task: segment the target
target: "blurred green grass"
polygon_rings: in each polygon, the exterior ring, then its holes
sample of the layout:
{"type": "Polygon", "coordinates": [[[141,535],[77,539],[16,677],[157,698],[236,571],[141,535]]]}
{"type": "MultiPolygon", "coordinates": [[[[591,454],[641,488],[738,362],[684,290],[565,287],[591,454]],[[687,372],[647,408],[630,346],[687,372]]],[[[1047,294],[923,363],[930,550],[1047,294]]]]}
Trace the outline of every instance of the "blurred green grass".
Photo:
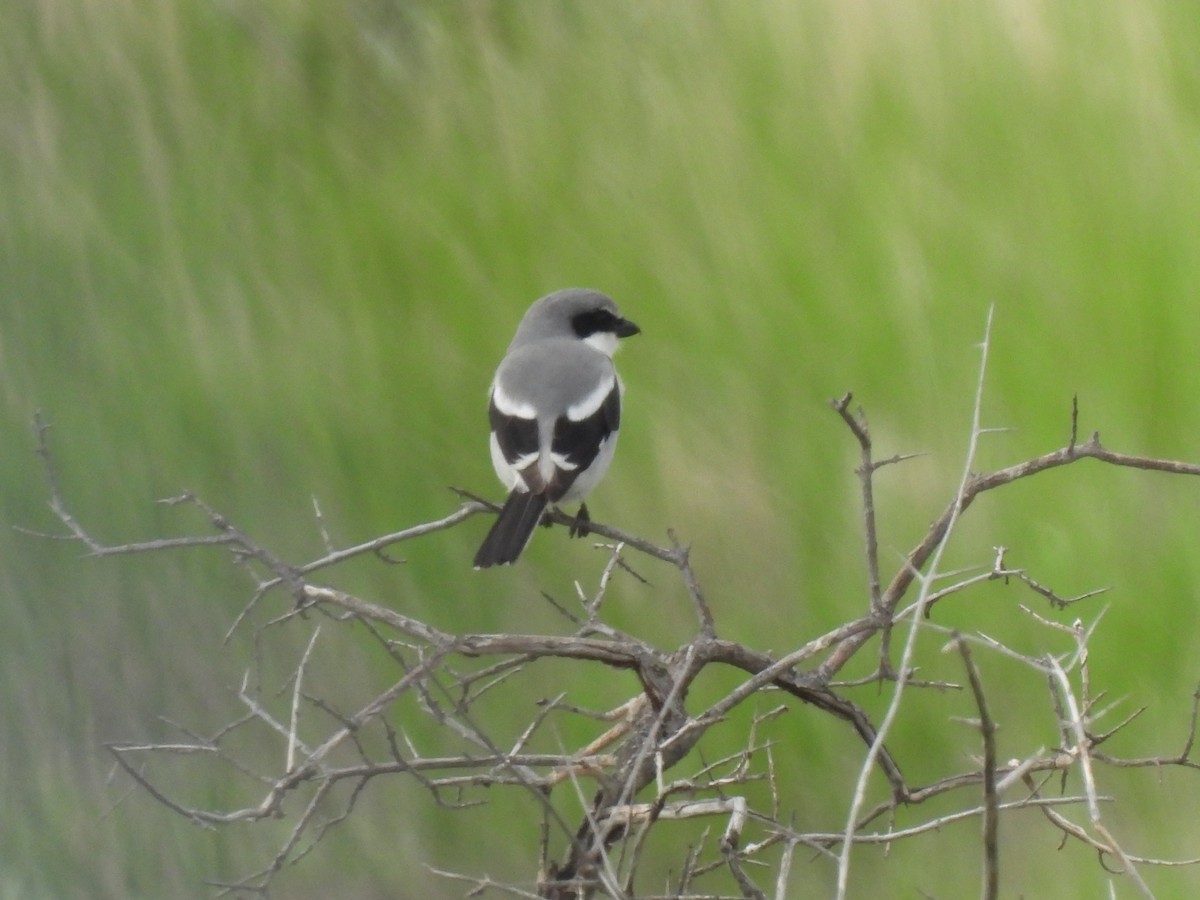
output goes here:
{"type": "MultiPolygon", "coordinates": [[[[780,650],[861,609],[863,583],[852,442],[823,402],[852,388],[869,412],[880,454],[927,450],[930,455],[880,474],[883,558],[893,564],[943,506],[959,474],[986,310],[996,307],[984,419],[1016,430],[986,439],[980,465],[1003,465],[1063,444],[1076,392],[1083,426],[1122,450],[1196,459],[1198,124],[1200,25],[1183,5],[1017,1],[976,4],[543,4],[132,2],[49,0],[0,11],[0,416],[0,496],[6,525],[52,528],[28,422],[44,409],[66,490],[80,518],[112,541],[195,530],[202,522],[151,501],[192,488],[290,560],[319,552],[311,497],[342,544],[442,514],[454,505],[450,484],[496,493],[483,442],[483,397],[491,370],[525,304],[557,286],[590,285],[610,292],[645,330],[620,359],[630,398],[619,460],[593,504],[597,515],[655,539],[672,526],[689,542],[724,635],[780,650]]],[[[201,896],[203,879],[237,874],[267,858],[271,826],[215,835],[191,828],[110,775],[100,742],[165,733],[156,716],[220,722],[246,662],[250,642],[219,644],[247,589],[215,554],[80,562],[76,548],[14,534],[0,536],[1,803],[12,811],[0,842],[0,897],[201,896]]],[[[1148,712],[1119,748],[1130,755],[1173,752],[1181,739],[1200,646],[1189,616],[1200,567],[1195,550],[1193,485],[1080,465],[979,501],[951,554],[953,564],[985,562],[994,543],[1064,594],[1111,584],[1110,607],[1093,646],[1094,679],[1148,712]]],[[[416,861],[529,878],[533,837],[517,848],[480,813],[444,815],[406,787],[381,786],[327,852],[286,876],[286,896],[385,896],[401,870],[426,897],[457,894],[415,869],[416,861]]],[[[548,533],[521,567],[482,586],[466,565],[480,522],[405,547],[407,567],[349,571],[347,582],[403,609],[460,629],[557,627],[536,596],[598,573],[602,561],[548,533]]],[[[1006,825],[1006,892],[1091,897],[1108,888],[1092,856],[1055,843],[1031,821],[1006,825]]],[[[838,828],[848,736],[799,710],[784,727],[811,824],[838,828]]],[[[1190,781],[1167,778],[1178,790],[1132,780],[1118,807],[1136,852],[1189,858],[1190,781]]],[[[887,861],[862,852],[860,882],[950,896],[975,888],[973,825],[937,838],[965,862],[930,871],[917,844],[887,861]]],[[[624,586],[611,605],[620,625],[670,645],[691,627],[684,596],[656,571],[654,589],[624,586]]],[[[944,620],[1039,649],[1046,637],[1015,615],[1012,588],[957,601],[944,620]]],[[[935,743],[917,716],[902,722],[897,755],[920,771],[942,772],[973,747],[968,734],[935,743]]],[[[1013,755],[1048,738],[1048,711],[1032,715],[1022,693],[1002,721],[1013,755]]],[[[1187,869],[1147,873],[1160,896],[1191,896],[1200,876],[1187,869]]],[[[347,644],[341,666],[347,691],[376,671],[347,644]]]]}

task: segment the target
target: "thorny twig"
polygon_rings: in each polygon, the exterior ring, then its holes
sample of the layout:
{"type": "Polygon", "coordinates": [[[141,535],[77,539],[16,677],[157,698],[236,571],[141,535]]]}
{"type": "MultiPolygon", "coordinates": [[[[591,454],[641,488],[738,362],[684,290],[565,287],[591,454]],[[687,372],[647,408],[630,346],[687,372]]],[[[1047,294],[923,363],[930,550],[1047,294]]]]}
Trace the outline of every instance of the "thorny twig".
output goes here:
{"type": "MultiPolygon", "coordinates": [[[[797,845],[839,862],[839,881],[849,884],[852,845],[895,844],[977,816],[983,824],[985,897],[998,885],[998,822],[1007,810],[1040,807],[1055,828],[1100,850],[1145,893],[1138,866],[1169,864],[1129,853],[1117,844],[1102,817],[1098,766],[1200,768],[1192,758],[1200,690],[1192,697],[1191,726],[1182,753],[1158,757],[1122,758],[1099,752],[1098,745],[1134,721],[1136,712],[1102,733],[1091,731],[1097,712],[1087,673],[1089,627],[1065,626],[1030,611],[1036,621],[1075,642],[1069,658],[1020,651],[986,635],[956,637],[978,712],[984,755],[976,769],[910,785],[884,741],[905,690],[949,684],[915,679],[914,638],[936,602],[987,581],[1019,581],[1058,610],[1095,594],[1063,597],[1008,561],[1001,547],[989,567],[946,586],[936,563],[959,518],[979,494],[1081,459],[1181,475],[1200,475],[1196,464],[1125,455],[1104,448],[1097,435],[1078,441],[1078,402],[1072,405],[1070,440],[1064,448],[991,473],[966,473],[954,498],[885,584],[880,570],[874,490],[876,472],[911,455],[876,460],[866,416],[847,395],[832,404],[858,443],[868,578],[865,614],[775,655],[723,638],[685,546],[670,532],[666,548],[596,522],[591,531],[613,542],[596,592],[580,591],[583,615],[567,614],[577,631],[568,635],[450,632],[405,612],[313,581],[314,575],[361,556],[383,556],[396,545],[457,526],[496,506],[461,492],[464,503],[448,516],[337,550],[314,499],[322,553],[305,563],[286,563],[192,493],[168,501],[200,509],[213,533],[108,545],[85,528],[67,506],[48,446],[49,425],[39,415],[34,431],[55,516],[65,531],[50,537],[82,544],[91,556],[115,556],[216,546],[255,576],[254,593],[229,630],[239,630],[277,586],[285,588],[294,602],[254,633],[304,622],[295,614],[316,611],[336,623],[360,623],[399,669],[398,676],[348,713],[324,698],[313,652],[319,627],[313,627],[292,672],[286,710],[247,681],[240,693],[246,712],[208,738],[188,733],[186,742],[120,742],[108,746],[121,770],[165,806],[205,827],[291,815],[292,825],[268,866],[223,886],[229,892],[264,891],[281,870],[309,852],[331,828],[351,814],[367,784],[385,775],[408,777],[426,789],[436,805],[450,809],[480,804],[487,788],[515,787],[536,797],[544,819],[543,870],[534,890],[475,876],[453,875],[481,890],[501,890],[515,897],[633,896],[650,833],[684,817],[728,816],[727,827],[715,845],[702,839],[687,849],[670,897],[718,896],[695,885],[721,871],[741,897],[767,896],[749,869],[779,847],[773,895],[786,897],[797,845]],[[742,751],[694,764],[689,774],[667,778],[696,757],[700,741],[768,691],[777,716],[781,697],[831,715],[851,728],[869,749],[845,829],[827,833],[792,828],[789,790],[778,781],[772,742],[757,735],[767,716],[753,715],[742,751]],[[1033,749],[1009,763],[998,763],[992,721],[971,643],[1044,673],[1060,711],[1062,750],[1033,749]],[[667,563],[678,572],[698,622],[695,636],[666,651],[603,622],[603,599],[629,569],[629,552],[667,563]],[[584,740],[563,740],[588,720],[563,682],[506,736],[485,723],[490,705],[511,703],[548,660],[632,674],[639,686],[584,740]],[[152,763],[164,754],[220,760],[262,789],[246,805],[219,811],[182,801],[158,781],[152,763]],[[882,643],[878,671],[868,682],[894,683],[893,703],[878,724],[844,693],[856,682],[834,683],[836,675],[877,635],[882,643]],[[904,828],[868,831],[868,824],[905,806],[969,789],[981,790],[984,802],[904,828]],[[278,772],[262,775],[234,752],[235,734],[257,728],[280,747],[278,772]],[[741,681],[693,709],[689,690],[701,674],[716,666],[741,672],[741,681]],[[1070,771],[1083,773],[1084,796],[1047,798],[1035,778],[1070,771]],[[400,714],[401,704],[425,717],[452,747],[448,753],[423,751],[429,727],[400,714]],[[880,771],[889,785],[889,799],[865,809],[862,790],[871,771],[880,771]],[[909,628],[899,667],[892,669],[888,637],[896,621],[909,628]],[[1080,802],[1087,806],[1091,830],[1071,823],[1062,810],[1080,802]],[[753,788],[761,781],[769,785],[767,805],[756,805],[753,788]],[[1028,785],[1027,795],[1003,799],[1018,784],[1028,785]],[[561,864],[552,861],[552,842],[563,845],[561,864]],[[921,596],[901,607],[914,581],[921,596]],[[311,706],[330,727],[302,715],[311,706]],[[549,735],[558,752],[538,751],[549,735]],[[589,800],[583,782],[597,784],[589,800]]],[[[977,394],[971,450],[982,434],[977,394]]]]}

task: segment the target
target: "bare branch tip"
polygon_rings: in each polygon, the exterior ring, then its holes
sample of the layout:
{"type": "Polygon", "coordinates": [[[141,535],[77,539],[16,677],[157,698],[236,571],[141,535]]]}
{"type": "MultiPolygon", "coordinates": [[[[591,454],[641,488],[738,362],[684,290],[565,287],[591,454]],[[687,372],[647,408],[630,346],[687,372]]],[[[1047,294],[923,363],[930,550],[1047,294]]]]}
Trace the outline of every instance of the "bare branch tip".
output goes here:
{"type": "Polygon", "coordinates": [[[852,392],[848,391],[840,398],[831,398],[828,402],[831,407],[840,413],[844,413],[848,408],[853,398],[852,392]]]}
{"type": "Polygon", "coordinates": [[[34,410],[33,420],[35,431],[39,438],[43,437],[48,430],[54,425],[46,419],[41,409],[34,410]]]}

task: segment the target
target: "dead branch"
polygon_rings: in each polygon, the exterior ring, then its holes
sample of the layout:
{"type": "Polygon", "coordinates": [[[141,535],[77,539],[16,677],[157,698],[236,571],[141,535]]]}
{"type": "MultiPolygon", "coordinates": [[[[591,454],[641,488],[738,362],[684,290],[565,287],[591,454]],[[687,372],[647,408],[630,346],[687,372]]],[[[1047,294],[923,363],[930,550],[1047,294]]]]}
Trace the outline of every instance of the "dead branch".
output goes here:
{"type": "Polygon", "coordinates": [[[996,726],[990,714],[980,674],[972,658],[969,644],[956,634],[954,643],[963,661],[979,715],[979,726],[984,752],[981,770],[984,797],[983,834],[983,884],[982,897],[991,900],[998,896],[999,886],[999,803],[996,785],[996,755],[995,738],[996,726]]]}
{"type": "MultiPolygon", "coordinates": [[[[998,896],[1000,821],[1012,810],[1040,808],[1051,828],[1093,847],[1143,894],[1150,895],[1138,867],[1191,864],[1132,854],[1118,843],[1103,815],[1102,775],[1105,767],[1200,769],[1191,758],[1200,707],[1200,688],[1193,693],[1187,737],[1181,753],[1125,758],[1099,751],[1100,745],[1135,721],[1140,710],[1104,728],[1096,727],[1110,712],[1090,690],[1089,640],[1098,622],[1065,624],[1021,606],[1045,630],[1045,641],[1027,649],[931,621],[933,606],[990,582],[1017,582],[1058,612],[1099,592],[1063,596],[1008,560],[1006,547],[969,573],[942,573],[938,561],[960,518],[980,494],[1082,460],[1176,475],[1200,475],[1200,465],[1120,453],[1077,437],[1079,404],[1072,405],[1069,443],[1058,450],[985,474],[972,473],[976,445],[991,430],[981,426],[982,365],[966,466],[953,498],[885,583],[879,562],[874,479],[884,467],[902,463],[911,453],[876,460],[867,417],[848,394],[830,403],[858,445],[867,582],[862,615],[776,654],[719,636],[719,609],[703,590],[687,549],[671,531],[666,548],[596,521],[590,524],[608,557],[594,589],[578,585],[575,604],[551,600],[572,631],[562,634],[452,632],[382,603],[315,581],[314,576],[366,555],[391,563],[387,550],[455,527],[496,505],[459,491],[463,504],[443,517],[338,549],[313,499],[320,551],[307,561],[287,562],[189,491],[163,502],[199,511],[208,531],[194,536],[109,543],[97,537],[70,511],[49,450],[49,425],[38,415],[33,429],[59,533],[25,532],[79,544],[94,558],[218,547],[255,579],[251,596],[228,630],[235,634],[277,594],[283,597],[254,635],[302,627],[304,648],[277,694],[248,679],[236,694],[244,713],[206,737],[176,725],[184,740],[113,742],[108,749],[132,782],[173,812],[207,828],[286,817],[290,826],[272,858],[254,872],[214,884],[226,893],[265,892],[279,873],[312,852],[327,832],[350,816],[367,785],[389,777],[410,779],[424,789],[435,807],[450,810],[486,803],[484,791],[513,788],[535,798],[543,821],[536,885],[527,886],[429,868],[480,891],[569,900],[599,895],[687,898],[727,896],[697,883],[718,878],[739,897],[787,896],[798,847],[811,849],[814,864],[836,865],[841,893],[851,884],[851,848],[913,840],[977,816],[982,826],[983,896],[998,896]],[[974,768],[911,785],[886,740],[910,690],[962,686],[916,678],[916,634],[929,629],[951,633],[977,710],[983,753],[974,768]],[[795,787],[779,784],[775,739],[765,734],[781,711],[795,708],[833,717],[863,744],[863,762],[841,830],[804,831],[792,826],[795,787]],[[604,600],[612,584],[627,576],[645,583],[629,563],[631,553],[666,564],[679,577],[696,617],[696,633],[677,647],[660,647],[605,623],[604,600]],[[1000,764],[982,669],[988,657],[1003,657],[1044,675],[1060,726],[1043,747],[1026,748],[1020,758],[1000,764]],[[326,698],[313,650],[354,624],[395,663],[395,676],[348,710],[326,698]],[[247,781],[246,803],[223,811],[189,802],[157,774],[156,763],[167,758],[216,760],[247,781]],[[583,679],[628,671],[636,688],[610,713],[594,714],[570,702],[571,685],[560,682],[548,700],[520,694],[550,660],[569,662],[583,679]],[[718,816],[725,821],[719,837],[679,847],[678,876],[667,894],[653,895],[639,881],[652,835],[670,834],[674,822],[718,816]],[[983,800],[902,828],[893,827],[896,811],[962,792],[981,792],[983,800]],[[690,693],[697,678],[714,666],[741,672],[740,681],[716,699],[698,706],[690,693]],[[701,750],[715,731],[736,721],[744,730],[741,749],[707,762],[701,750]],[[870,683],[892,690],[886,713],[877,721],[851,699],[854,688],[870,683]],[[877,637],[879,657],[873,676],[838,683],[835,676],[877,637]],[[267,773],[233,749],[248,731],[273,752],[267,773]],[[1080,796],[1044,797],[1045,778],[1077,772],[1084,786],[1080,796]],[[514,693],[531,711],[507,732],[491,723],[490,710],[514,706],[514,693]],[[866,785],[877,772],[888,785],[887,800],[867,806],[866,785]],[[906,628],[899,665],[892,666],[891,634],[906,628]],[[1071,821],[1064,810],[1081,804],[1088,812],[1087,828],[1071,821]],[[750,701],[768,700],[771,713],[755,713],[750,701]],[[565,742],[565,725],[586,738],[565,742]],[[1068,651],[1046,649],[1066,639],[1068,651]],[[425,750],[435,740],[449,750],[425,750]]],[[[569,527],[574,520],[556,512],[550,521],[569,527]]]]}

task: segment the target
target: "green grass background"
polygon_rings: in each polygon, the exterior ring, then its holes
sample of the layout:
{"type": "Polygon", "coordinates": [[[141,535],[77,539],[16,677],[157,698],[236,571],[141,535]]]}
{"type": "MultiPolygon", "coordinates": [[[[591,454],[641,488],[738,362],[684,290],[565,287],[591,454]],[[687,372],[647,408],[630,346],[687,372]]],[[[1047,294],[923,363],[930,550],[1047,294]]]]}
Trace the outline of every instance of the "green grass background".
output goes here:
{"type": "MultiPolygon", "coordinates": [[[[77,516],[109,542],[204,530],[196,513],[152,502],[192,488],[289,561],[320,553],[314,496],[337,543],[347,544],[449,512],[452,484],[498,495],[483,439],[486,382],[526,304],[558,286],[591,285],[610,293],[644,329],[620,357],[629,399],[618,460],[592,506],[597,517],[659,541],[672,526],[693,550],[722,634],[780,652],[861,611],[865,602],[853,442],[824,402],[851,389],[868,410],[880,454],[928,452],[879,476],[882,554],[889,572],[947,501],[961,470],[985,318],[996,309],[983,419],[1014,430],[985,438],[978,467],[1005,465],[1066,443],[1072,394],[1080,395],[1081,427],[1123,451],[1199,459],[1200,23],[1187,3],[1023,0],[970,3],[593,3],[40,0],[0,10],[0,807],[0,898],[204,897],[203,880],[236,876],[266,861],[288,823],[205,831],[172,814],[114,774],[103,741],[178,736],[159,716],[211,731],[239,710],[233,694],[253,654],[252,628],[221,646],[249,584],[216,553],[81,561],[80,547],[25,537],[8,527],[53,528],[29,423],[38,408],[49,418],[62,481],[77,516]]],[[[1064,595],[1111,585],[1108,596],[1057,617],[1106,615],[1092,646],[1093,682],[1125,711],[1150,708],[1109,750],[1129,756],[1177,752],[1198,677],[1196,485],[1083,463],[985,498],[969,514],[948,564],[988,563],[994,544],[1064,595]]],[[[429,876],[420,863],[515,880],[534,876],[537,811],[526,797],[463,813],[436,808],[420,790],[393,780],[373,783],[355,816],[277,884],[284,897],[459,897],[465,888],[429,876]]],[[[447,629],[563,629],[538,596],[594,582],[604,557],[548,531],[513,571],[473,574],[468,560],[487,523],[480,519],[404,547],[405,567],[351,566],[339,582],[447,629]]],[[[1167,859],[1200,856],[1195,776],[1101,771],[1112,824],[1130,852],[1167,859]]],[[[802,708],[784,717],[774,734],[803,828],[839,829],[861,748],[839,727],[802,708]]],[[[853,896],[971,896],[978,888],[977,826],[971,822],[881,854],[857,852],[853,896]]],[[[1097,897],[1110,889],[1096,857],[1026,812],[1002,821],[1004,896],[1097,897]]],[[[922,694],[907,706],[893,746],[913,783],[965,768],[977,741],[947,717],[972,713],[964,698],[922,694]]],[[[984,658],[1006,759],[1056,742],[1045,686],[1000,658],[984,658]]],[[[669,647],[691,634],[691,610],[669,573],[645,562],[653,586],[621,581],[609,604],[616,623],[669,647]]],[[[1033,595],[994,586],[941,607],[938,622],[997,636],[1030,653],[1069,648],[1015,610],[1033,595]]],[[[364,697],[390,673],[359,635],[321,643],[331,695],[364,697]]],[[[248,800],[219,768],[181,765],[175,785],[195,802],[231,807],[248,800]]],[[[599,705],[635,688],[566,666],[561,680],[599,705]]],[[[833,866],[797,857],[794,897],[829,896],[833,866]]],[[[1159,897],[1196,896],[1200,870],[1145,870],[1159,897]]],[[[271,636],[280,678],[309,633],[271,636]]],[[[930,634],[922,660],[946,677],[959,677],[930,634]]]]}

